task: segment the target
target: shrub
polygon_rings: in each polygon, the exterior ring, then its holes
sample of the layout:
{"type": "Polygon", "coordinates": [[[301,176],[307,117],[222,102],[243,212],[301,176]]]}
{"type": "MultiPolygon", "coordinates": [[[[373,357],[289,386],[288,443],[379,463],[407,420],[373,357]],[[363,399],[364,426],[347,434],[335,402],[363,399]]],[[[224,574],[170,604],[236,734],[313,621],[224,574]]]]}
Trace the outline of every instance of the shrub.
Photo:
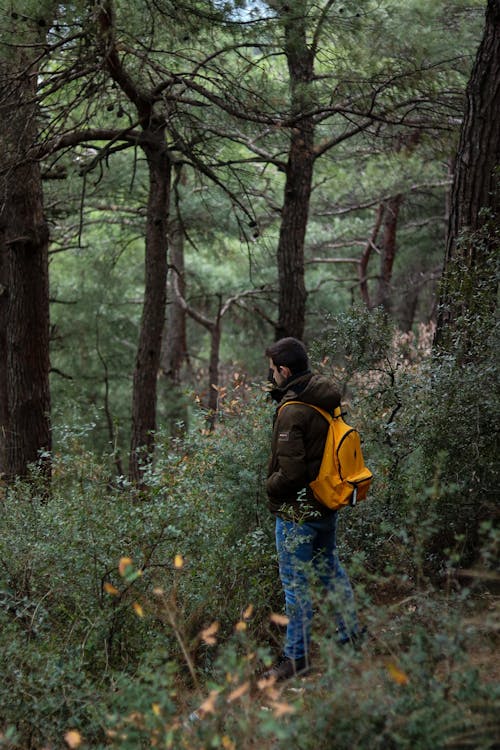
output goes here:
{"type": "MultiPolygon", "coordinates": [[[[67,730],[83,736],[82,748],[161,746],[168,748],[312,748],[347,747],[386,748],[493,747],[494,717],[499,697],[484,667],[495,645],[490,601],[483,584],[468,591],[459,589],[450,569],[472,552],[481,553],[483,567],[494,568],[499,539],[493,522],[482,523],[475,507],[463,507],[462,493],[492,477],[491,408],[476,404],[479,394],[489,403],[491,395],[477,392],[493,382],[494,369],[476,373],[447,359],[427,360],[415,340],[396,336],[383,316],[362,314],[335,328],[323,351],[342,353],[339,330],[352,339],[359,323],[362,334],[346,361],[335,362],[334,375],[345,380],[352,419],[365,437],[367,460],[377,477],[371,500],[340,514],[339,552],[355,583],[358,605],[372,637],[368,651],[339,650],[332,625],[334,604],[329,596],[317,599],[314,631],[316,674],[294,687],[261,686],[256,676],[283,640],[279,625],[269,619],[283,607],[274,550],[273,525],[263,492],[271,414],[258,387],[241,415],[236,407],[227,410],[216,432],[206,433],[200,420],[184,438],[158,435],[158,460],[148,473],[148,489],[139,497],[123,478],[111,481],[107,457],[99,459],[68,432],[65,451],[55,457],[52,499],[44,504],[34,499],[33,484],[12,486],[4,500],[0,536],[0,666],[6,677],[0,684],[0,747],[30,749],[61,746],[67,730]],[[449,415],[449,406],[463,406],[469,398],[476,419],[477,475],[457,471],[464,462],[470,418],[449,415]],[[434,590],[429,573],[441,569],[452,586],[442,591],[434,590]],[[475,529],[475,536],[452,537],[451,532],[475,529]],[[443,549],[443,539],[450,539],[450,556],[443,549]]],[[[332,358],[320,366],[331,372],[332,358]]]]}
{"type": "Polygon", "coordinates": [[[446,551],[454,547],[457,534],[462,538],[461,559],[463,564],[478,555],[478,531],[481,521],[492,516],[498,483],[498,439],[499,401],[497,396],[498,360],[493,340],[498,328],[491,328],[486,346],[478,346],[478,354],[469,361],[458,360],[448,354],[430,353],[431,333],[421,328],[419,337],[396,332],[380,309],[372,312],[361,310],[328,321],[320,345],[315,346],[315,354],[322,368],[342,384],[349,410],[349,418],[360,430],[365,440],[366,461],[375,474],[372,501],[376,514],[358,509],[349,518],[350,537],[354,546],[366,548],[368,539],[373,543],[371,563],[379,569],[389,560],[393,566],[417,574],[411,558],[420,572],[439,572],[445,568],[446,551]],[[416,559],[413,549],[420,550],[416,559]]]}

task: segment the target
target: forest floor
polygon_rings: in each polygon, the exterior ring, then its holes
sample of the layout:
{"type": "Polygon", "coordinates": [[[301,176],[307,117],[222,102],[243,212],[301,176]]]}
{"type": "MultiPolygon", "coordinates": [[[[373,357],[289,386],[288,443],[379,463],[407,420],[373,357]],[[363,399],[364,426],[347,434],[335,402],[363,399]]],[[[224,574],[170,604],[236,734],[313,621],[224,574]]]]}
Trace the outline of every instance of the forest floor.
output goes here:
{"type": "MultiPolygon", "coordinates": [[[[312,656],[313,670],[309,673],[266,688],[252,689],[253,697],[265,711],[309,710],[314,706],[322,705],[324,711],[332,711],[336,701],[350,700],[354,708],[353,722],[365,706],[369,711],[375,696],[381,706],[386,702],[388,713],[392,707],[388,682],[413,691],[415,701],[408,704],[415,713],[419,713],[423,682],[417,672],[422,664],[427,672],[428,685],[442,685],[444,694],[450,691],[450,698],[464,718],[464,726],[452,731],[444,747],[454,749],[500,748],[500,716],[496,710],[495,696],[500,686],[500,592],[493,586],[483,586],[466,597],[463,608],[448,604],[447,598],[420,592],[402,591],[388,582],[379,592],[371,612],[376,611],[377,619],[372,618],[368,637],[353,659],[342,647],[334,678],[345,684],[335,699],[328,689],[338,687],[328,678],[327,665],[317,646],[313,646],[312,656]],[[436,652],[428,653],[422,648],[420,664],[415,654],[408,659],[412,630],[428,625],[429,643],[435,646],[443,636],[443,653],[436,652]],[[482,700],[474,706],[474,692],[471,697],[466,690],[469,673],[476,673],[480,684],[485,687],[482,700]],[[483,697],[490,694],[487,686],[491,686],[491,703],[483,697]],[[463,682],[464,690],[457,689],[463,682]],[[456,651],[450,644],[459,646],[456,651]]],[[[262,746],[262,750],[281,749],[280,740],[276,738],[262,746]]]]}

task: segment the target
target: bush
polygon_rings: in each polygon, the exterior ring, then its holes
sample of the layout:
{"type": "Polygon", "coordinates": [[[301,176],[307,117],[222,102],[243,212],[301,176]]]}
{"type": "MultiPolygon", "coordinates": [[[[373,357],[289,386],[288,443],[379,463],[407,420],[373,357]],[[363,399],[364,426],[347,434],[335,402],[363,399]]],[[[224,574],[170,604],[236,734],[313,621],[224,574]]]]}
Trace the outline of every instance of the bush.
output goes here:
{"type": "Polygon", "coordinates": [[[372,499],[377,515],[357,512],[349,517],[350,537],[355,548],[366,547],[367,539],[373,543],[375,556],[370,558],[373,567],[379,569],[391,560],[391,566],[421,575],[424,571],[435,574],[446,567],[446,550],[454,549],[457,536],[461,539],[461,564],[470,563],[479,554],[478,533],[481,522],[495,514],[495,501],[498,484],[498,429],[500,402],[497,395],[499,378],[496,340],[499,327],[492,326],[486,336],[487,345],[479,346],[475,356],[464,362],[444,353],[431,353],[432,331],[421,326],[419,336],[397,333],[381,310],[371,312],[360,310],[328,321],[320,343],[314,349],[321,368],[342,384],[351,422],[357,426],[365,440],[365,459],[375,475],[372,499]]]}
{"type": "MultiPolygon", "coordinates": [[[[416,748],[493,747],[498,694],[485,666],[495,646],[492,605],[482,577],[470,591],[460,589],[452,571],[474,552],[484,568],[494,569],[499,537],[492,522],[482,523],[477,508],[460,500],[476,484],[487,490],[493,469],[488,384],[493,383],[493,367],[476,373],[445,358],[429,361],[414,339],[397,337],[381,314],[355,316],[334,327],[323,352],[343,353],[339,332],[359,343],[335,363],[334,374],[347,382],[351,416],[365,438],[367,461],[377,476],[371,500],[341,514],[339,552],[353,579],[362,619],[372,635],[367,652],[340,651],[335,639],[332,599],[318,598],[314,628],[314,675],[301,683],[278,688],[262,685],[256,677],[283,641],[280,626],[269,619],[283,607],[274,550],[273,525],[263,492],[272,411],[258,388],[241,415],[237,406],[227,410],[216,432],[206,434],[201,421],[184,438],[158,435],[158,460],[148,473],[148,487],[140,497],[124,479],[110,479],[108,458],[98,459],[69,430],[64,452],[54,458],[53,498],[45,504],[34,499],[33,484],[12,486],[4,499],[0,538],[0,664],[5,678],[0,685],[0,747],[23,750],[63,746],[65,734],[73,730],[84,748],[163,746],[167,748],[298,748],[416,748]],[[460,472],[473,408],[479,457],[475,474],[460,472]],[[436,570],[446,572],[447,589],[434,589],[436,570]],[[463,407],[469,398],[468,417],[449,415],[449,408],[463,407]],[[450,539],[450,554],[444,552],[443,539],[450,539]]],[[[323,358],[321,367],[331,372],[332,361],[323,358]]]]}

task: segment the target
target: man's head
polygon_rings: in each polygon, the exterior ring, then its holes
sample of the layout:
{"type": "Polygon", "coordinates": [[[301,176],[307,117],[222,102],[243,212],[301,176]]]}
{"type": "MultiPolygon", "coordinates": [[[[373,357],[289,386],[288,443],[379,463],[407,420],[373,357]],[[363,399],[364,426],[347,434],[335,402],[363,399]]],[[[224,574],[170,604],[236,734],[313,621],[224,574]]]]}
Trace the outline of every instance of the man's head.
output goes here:
{"type": "Polygon", "coordinates": [[[270,367],[273,373],[273,377],[278,386],[282,385],[292,376],[308,370],[309,362],[307,352],[303,343],[298,339],[291,337],[286,337],[275,342],[266,349],[266,354],[270,360],[270,367]]]}

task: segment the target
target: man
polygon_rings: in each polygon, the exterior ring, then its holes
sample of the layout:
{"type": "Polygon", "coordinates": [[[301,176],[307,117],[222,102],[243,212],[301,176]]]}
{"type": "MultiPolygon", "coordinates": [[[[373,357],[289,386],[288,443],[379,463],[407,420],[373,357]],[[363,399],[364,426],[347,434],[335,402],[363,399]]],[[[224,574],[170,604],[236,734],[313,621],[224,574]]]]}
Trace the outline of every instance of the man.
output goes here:
{"type": "Polygon", "coordinates": [[[276,517],[276,541],[280,576],[284,592],[288,621],[283,656],[264,675],[280,681],[310,669],[310,637],[312,614],[310,579],[312,573],[328,591],[333,593],[338,609],[336,616],[339,643],[353,642],[360,634],[350,581],[338,558],[336,546],[337,513],[320,504],[314,497],[309,484],[318,474],[329,424],[321,414],[306,404],[313,404],[331,413],[340,405],[340,394],[328,379],[311,373],[305,345],[296,338],[286,337],[266,348],[275,387],[271,391],[271,396],[278,404],[275,415],[267,483],[267,491],[270,510],[276,517]],[[299,401],[303,403],[284,405],[290,401],[299,401]]]}

